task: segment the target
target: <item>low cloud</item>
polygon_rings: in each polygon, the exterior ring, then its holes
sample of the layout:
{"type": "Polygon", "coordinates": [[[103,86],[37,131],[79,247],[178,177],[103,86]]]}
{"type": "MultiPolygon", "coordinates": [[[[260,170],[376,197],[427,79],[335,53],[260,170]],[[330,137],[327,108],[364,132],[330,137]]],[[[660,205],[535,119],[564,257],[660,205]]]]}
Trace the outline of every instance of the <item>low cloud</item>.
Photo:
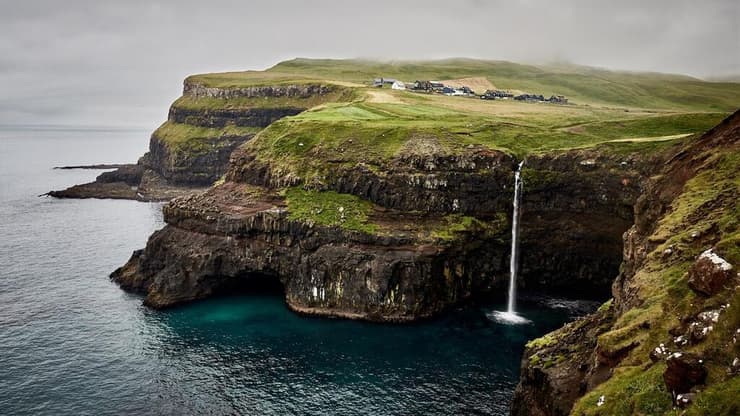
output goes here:
{"type": "Polygon", "coordinates": [[[528,62],[564,61],[617,69],[680,73],[703,77],[740,74],[740,3],[733,0],[702,1],[670,0],[646,1],[537,1],[533,0],[401,1],[378,0],[371,2],[329,0],[305,1],[124,1],[116,2],[72,0],[15,2],[0,0],[0,124],[47,124],[130,125],[152,128],[165,118],[168,104],[179,95],[183,78],[191,73],[264,68],[294,56],[347,58],[426,59],[460,56],[528,62]]]}

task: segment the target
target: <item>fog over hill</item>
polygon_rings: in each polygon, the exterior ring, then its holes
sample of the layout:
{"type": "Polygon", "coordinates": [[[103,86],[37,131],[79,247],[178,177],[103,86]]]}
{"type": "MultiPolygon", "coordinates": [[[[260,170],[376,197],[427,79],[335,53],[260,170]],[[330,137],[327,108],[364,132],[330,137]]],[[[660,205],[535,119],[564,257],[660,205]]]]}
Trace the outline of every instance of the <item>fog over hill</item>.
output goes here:
{"type": "Polygon", "coordinates": [[[595,1],[575,0],[555,2],[529,0],[511,1],[392,1],[358,2],[333,0],[301,1],[132,1],[121,2],[73,0],[65,2],[30,0],[22,3],[0,0],[0,124],[69,124],[153,127],[164,117],[168,103],[180,93],[182,79],[188,74],[229,70],[262,69],[298,56],[308,57],[404,59],[436,59],[448,57],[465,57],[535,63],[569,62],[612,69],[677,73],[705,78],[740,74],[740,4],[733,0],[687,1],[595,1]]]}

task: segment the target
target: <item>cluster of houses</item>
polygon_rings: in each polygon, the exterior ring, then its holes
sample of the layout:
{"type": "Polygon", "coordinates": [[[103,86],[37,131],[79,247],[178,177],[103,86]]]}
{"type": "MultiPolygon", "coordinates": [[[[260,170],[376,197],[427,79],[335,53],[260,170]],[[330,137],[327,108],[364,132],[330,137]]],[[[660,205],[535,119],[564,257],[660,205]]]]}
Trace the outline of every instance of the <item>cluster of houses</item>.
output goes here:
{"type": "Polygon", "coordinates": [[[465,86],[455,87],[445,85],[441,82],[435,81],[420,81],[418,80],[413,83],[406,83],[390,78],[376,78],[373,83],[373,86],[378,87],[382,87],[385,85],[389,85],[392,89],[399,90],[409,90],[423,92],[437,93],[452,96],[467,96],[471,97],[476,96],[475,92],[471,89],[465,86]]]}
{"type": "MultiPolygon", "coordinates": [[[[417,80],[413,83],[407,83],[391,78],[376,78],[373,82],[373,87],[383,87],[387,84],[391,89],[398,90],[409,90],[421,92],[444,94],[450,96],[462,96],[473,97],[477,96],[475,92],[466,86],[454,87],[445,85],[441,82],[428,80],[417,80]]],[[[510,92],[501,90],[487,90],[479,98],[489,100],[504,99],[502,100],[511,99],[527,102],[538,102],[560,104],[567,104],[568,100],[565,96],[559,95],[554,95],[546,99],[543,95],[527,94],[516,95],[510,92]]]]}
{"type": "Polygon", "coordinates": [[[562,95],[553,95],[549,98],[545,98],[543,95],[527,94],[516,95],[506,91],[496,90],[487,90],[484,94],[479,97],[483,99],[493,100],[498,99],[512,99],[520,101],[533,102],[543,102],[559,104],[568,104],[568,99],[562,95]]]}

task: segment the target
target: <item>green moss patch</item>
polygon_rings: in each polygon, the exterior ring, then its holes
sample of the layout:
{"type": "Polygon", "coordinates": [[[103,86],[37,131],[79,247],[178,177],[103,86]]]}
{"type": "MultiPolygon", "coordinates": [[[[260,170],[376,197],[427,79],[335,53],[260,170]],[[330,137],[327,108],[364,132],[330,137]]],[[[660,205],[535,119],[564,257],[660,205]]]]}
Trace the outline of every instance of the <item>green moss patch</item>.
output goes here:
{"type": "Polygon", "coordinates": [[[659,415],[672,410],[672,402],[671,395],[666,389],[661,375],[665,369],[665,364],[659,363],[644,372],[640,367],[619,368],[609,381],[597,387],[578,401],[572,410],[572,414],[585,416],[600,415],[626,416],[639,414],[646,415],[659,415]],[[599,398],[604,397],[603,405],[599,406],[599,398]]]}
{"type": "Polygon", "coordinates": [[[336,226],[344,229],[372,234],[377,231],[377,226],[368,222],[368,215],[372,209],[371,203],[353,195],[336,193],[332,191],[314,191],[295,187],[284,190],[290,219],[303,222],[327,226],[336,226]]]}
{"type": "Polygon", "coordinates": [[[336,102],[349,102],[358,99],[359,95],[356,89],[336,86],[331,86],[331,91],[325,94],[319,95],[312,95],[308,97],[238,97],[230,98],[196,97],[186,95],[179,98],[172,104],[172,108],[201,111],[226,110],[267,109],[274,108],[289,108],[308,109],[322,104],[336,102]]]}

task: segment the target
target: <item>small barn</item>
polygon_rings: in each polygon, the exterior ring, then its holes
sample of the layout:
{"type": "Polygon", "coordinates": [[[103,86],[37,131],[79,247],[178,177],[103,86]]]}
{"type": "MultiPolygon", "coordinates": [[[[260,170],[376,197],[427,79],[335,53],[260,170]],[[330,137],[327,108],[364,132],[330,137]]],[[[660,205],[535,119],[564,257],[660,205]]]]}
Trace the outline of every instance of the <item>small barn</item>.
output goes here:
{"type": "Polygon", "coordinates": [[[397,90],[405,90],[406,88],[406,84],[400,81],[395,81],[391,86],[392,89],[397,90]]]}
{"type": "Polygon", "coordinates": [[[428,91],[432,90],[431,82],[427,80],[416,80],[413,84],[413,85],[412,89],[417,90],[428,91]]]}

